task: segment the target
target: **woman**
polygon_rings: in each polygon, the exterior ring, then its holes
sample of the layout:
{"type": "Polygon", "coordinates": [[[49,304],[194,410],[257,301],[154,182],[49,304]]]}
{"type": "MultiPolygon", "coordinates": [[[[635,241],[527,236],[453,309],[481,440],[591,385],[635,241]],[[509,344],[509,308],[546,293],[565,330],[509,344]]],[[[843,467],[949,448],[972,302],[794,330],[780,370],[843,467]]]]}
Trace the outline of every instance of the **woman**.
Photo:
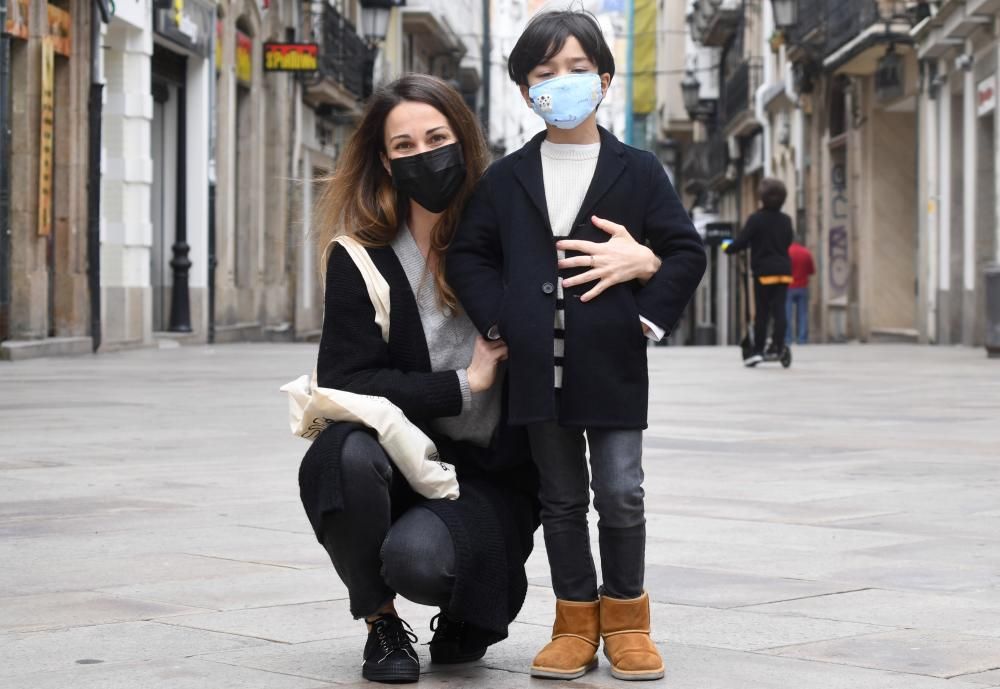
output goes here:
{"type": "MultiPolygon", "coordinates": [[[[464,662],[481,658],[489,645],[504,638],[528,591],[524,563],[531,550],[538,521],[535,474],[523,428],[508,427],[503,418],[504,387],[496,381],[506,345],[479,338],[444,280],[443,258],[464,207],[487,164],[487,150],[477,122],[458,93],[440,79],[410,74],[376,92],[349,143],[319,205],[320,249],[327,252],[332,237],[347,233],[361,242],[390,287],[390,337],[384,342],[361,274],[344,249],[335,243],[327,259],[325,315],[317,369],[318,385],[388,398],[435,441],[443,459],[456,466],[462,496],[456,501],[422,499],[412,491],[368,430],[352,424],[334,423],[313,442],[300,467],[301,498],[312,525],[348,589],[352,615],[368,624],[362,676],[381,682],[416,681],[420,672],[411,629],[396,614],[393,603],[396,593],[418,603],[440,607],[429,650],[434,663],[464,662]]],[[[602,259],[590,278],[602,287],[649,274],[649,249],[618,237],[607,243],[580,248],[602,259]]]]}

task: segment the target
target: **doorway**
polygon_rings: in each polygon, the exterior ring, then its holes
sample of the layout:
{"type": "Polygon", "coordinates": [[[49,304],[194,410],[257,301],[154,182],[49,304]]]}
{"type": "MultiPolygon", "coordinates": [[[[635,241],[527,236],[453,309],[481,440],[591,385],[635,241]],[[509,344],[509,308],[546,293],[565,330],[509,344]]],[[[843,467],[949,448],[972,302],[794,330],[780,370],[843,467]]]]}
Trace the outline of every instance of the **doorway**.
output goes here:
{"type": "Polygon", "coordinates": [[[151,157],[153,169],[151,204],[153,235],[150,256],[150,281],[152,293],[152,327],[154,331],[167,331],[169,327],[172,269],[170,263],[173,256],[172,248],[177,234],[177,223],[183,221],[184,208],[180,201],[183,197],[178,186],[184,181],[185,153],[180,144],[184,138],[181,133],[185,111],[184,107],[186,59],[156,44],[153,59],[152,92],[154,108],[151,136],[151,157]]]}

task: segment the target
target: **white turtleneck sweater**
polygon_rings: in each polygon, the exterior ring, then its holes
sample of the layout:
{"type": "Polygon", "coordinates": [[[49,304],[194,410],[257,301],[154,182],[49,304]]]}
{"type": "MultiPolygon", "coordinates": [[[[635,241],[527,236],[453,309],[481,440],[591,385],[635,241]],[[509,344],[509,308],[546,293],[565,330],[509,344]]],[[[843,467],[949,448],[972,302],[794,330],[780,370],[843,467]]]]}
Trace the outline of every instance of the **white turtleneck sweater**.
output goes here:
{"type": "MultiPolygon", "coordinates": [[[[588,144],[555,144],[546,139],[541,143],[541,154],[547,210],[553,235],[558,238],[569,236],[595,174],[600,151],[600,143],[588,144]]],[[[554,331],[555,388],[562,388],[562,366],[565,349],[565,319],[563,286],[560,278],[557,282],[557,298],[554,331]]],[[[665,335],[664,331],[650,321],[640,316],[640,320],[649,327],[648,338],[658,342],[665,335]]],[[[557,251],[558,259],[565,259],[565,252],[557,251]]]]}
{"type": "MultiPolygon", "coordinates": [[[[568,237],[595,174],[600,150],[600,143],[590,144],[555,144],[545,139],[541,145],[541,154],[546,202],[552,232],[555,237],[568,237]]],[[[562,388],[563,359],[565,348],[564,334],[565,328],[564,295],[561,278],[557,282],[557,298],[554,328],[555,388],[562,388]]],[[[558,259],[565,258],[565,252],[558,250],[558,259]]]]}

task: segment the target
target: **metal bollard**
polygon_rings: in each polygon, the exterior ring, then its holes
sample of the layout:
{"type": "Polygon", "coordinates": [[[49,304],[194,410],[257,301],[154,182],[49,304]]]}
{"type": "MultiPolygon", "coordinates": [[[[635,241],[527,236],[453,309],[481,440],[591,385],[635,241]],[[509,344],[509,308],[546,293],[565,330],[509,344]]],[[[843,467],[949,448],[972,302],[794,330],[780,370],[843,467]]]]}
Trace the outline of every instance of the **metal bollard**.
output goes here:
{"type": "Polygon", "coordinates": [[[986,310],[986,328],[985,343],[989,358],[1000,358],[1000,264],[991,264],[985,270],[986,310]]]}

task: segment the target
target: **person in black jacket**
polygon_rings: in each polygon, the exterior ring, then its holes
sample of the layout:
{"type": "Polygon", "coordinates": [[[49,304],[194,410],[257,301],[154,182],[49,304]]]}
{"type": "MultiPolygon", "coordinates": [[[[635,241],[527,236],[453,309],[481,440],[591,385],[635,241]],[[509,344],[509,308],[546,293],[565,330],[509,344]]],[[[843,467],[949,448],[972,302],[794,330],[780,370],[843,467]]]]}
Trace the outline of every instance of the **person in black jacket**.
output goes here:
{"type": "Polygon", "coordinates": [[[594,668],[602,632],[614,675],[623,679],[653,679],[663,676],[663,663],[649,635],[649,604],[644,589],[645,520],[642,481],[642,431],[647,425],[648,392],[647,343],[669,334],[699,284],[707,264],[703,244],[660,163],[652,153],[625,146],[596,122],[596,110],[612,80],[615,60],[593,15],[570,10],[537,14],[509,54],[509,72],[526,102],[548,125],[530,144],[490,166],[469,204],[447,255],[447,278],[482,336],[508,345],[509,423],[526,427],[541,481],[542,522],[557,606],[552,641],[533,659],[531,675],[571,680],[594,668]],[[601,284],[608,259],[622,242],[649,245],[649,264],[616,285],[601,284]],[[589,449],[604,582],[599,591],[586,518],[590,502],[586,445],[589,449]]]}
{"type": "MultiPolygon", "coordinates": [[[[439,608],[429,649],[434,663],[464,662],[482,657],[488,646],[503,639],[526,597],[527,581],[524,568],[538,523],[537,480],[524,429],[506,425],[499,365],[507,354],[505,345],[480,338],[443,277],[442,259],[463,207],[485,167],[488,153],[476,119],[454,88],[431,76],[409,75],[380,89],[372,98],[362,122],[349,141],[317,209],[320,252],[327,252],[325,312],[317,365],[318,385],[388,399],[433,440],[443,460],[455,465],[461,492],[458,500],[424,500],[412,490],[368,429],[349,423],[332,423],[313,443],[300,465],[299,480],[302,503],[316,534],[348,589],[352,614],[370,625],[361,674],[371,680],[387,682],[416,681],[420,671],[412,632],[394,611],[395,594],[439,608]],[[329,241],[338,233],[349,233],[362,243],[390,290],[389,341],[384,341],[361,273],[344,248],[329,241]]],[[[606,259],[618,275],[635,256],[624,250],[606,259]]]]}
{"type": "Polygon", "coordinates": [[[786,185],[778,179],[766,178],[759,185],[758,194],[761,208],[750,216],[738,237],[726,247],[726,254],[734,254],[750,248],[751,252],[751,267],[754,278],[755,319],[754,324],[754,347],[743,363],[751,368],[763,361],[769,323],[773,323],[772,338],[772,351],[778,355],[784,351],[787,319],[785,306],[788,286],[792,281],[792,265],[788,250],[795,238],[792,219],[781,210],[787,198],[786,185]]]}

